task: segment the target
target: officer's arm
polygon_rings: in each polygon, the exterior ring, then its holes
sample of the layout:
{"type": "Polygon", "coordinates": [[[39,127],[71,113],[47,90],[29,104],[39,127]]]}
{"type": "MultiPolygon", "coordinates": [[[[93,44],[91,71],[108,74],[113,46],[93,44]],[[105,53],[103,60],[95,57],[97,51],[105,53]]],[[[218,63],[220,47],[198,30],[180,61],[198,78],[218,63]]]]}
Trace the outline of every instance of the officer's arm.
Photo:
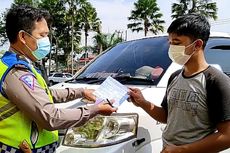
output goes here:
{"type": "Polygon", "coordinates": [[[55,103],[67,102],[78,98],[82,98],[83,96],[84,89],[82,88],[76,88],[78,89],[70,88],[66,88],[64,89],[50,89],[53,99],[55,103]]]}
{"type": "Polygon", "coordinates": [[[15,104],[19,109],[21,111],[25,113],[30,119],[35,121],[38,125],[48,130],[51,130],[67,128],[71,126],[78,126],[83,124],[90,118],[96,115],[99,111],[97,106],[86,107],[82,107],[74,109],[61,109],[55,108],[54,104],[50,101],[48,96],[45,90],[41,88],[33,74],[27,70],[12,69],[8,74],[3,84],[3,88],[9,100],[15,104]]]}

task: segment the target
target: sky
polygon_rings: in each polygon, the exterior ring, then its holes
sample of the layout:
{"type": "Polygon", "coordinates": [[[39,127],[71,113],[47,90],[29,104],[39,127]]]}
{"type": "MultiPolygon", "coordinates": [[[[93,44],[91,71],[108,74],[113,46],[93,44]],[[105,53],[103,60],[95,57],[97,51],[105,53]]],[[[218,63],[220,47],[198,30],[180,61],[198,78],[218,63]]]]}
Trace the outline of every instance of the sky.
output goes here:
{"type": "MultiPolygon", "coordinates": [[[[130,14],[132,9],[134,8],[134,3],[138,0],[89,0],[94,7],[96,8],[98,15],[102,22],[102,31],[105,33],[112,33],[116,31],[114,30],[122,32],[124,39],[127,32],[127,40],[131,40],[137,38],[144,37],[144,32],[142,32],[142,31],[138,33],[134,32],[134,34],[131,30],[127,29],[127,25],[129,22],[127,18],[130,14]]],[[[225,32],[230,33],[230,15],[229,17],[230,12],[229,8],[230,4],[230,0],[213,0],[213,2],[217,2],[218,12],[218,20],[214,22],[215,21],[210,21],[211,25],[211,31],[221,32],[225,32]]],[[[164,25],[166,31],[168,26],[169,26],[172,21],[171,16],[171,7],[172,3],[178,2],[178,0],[157,0],[158,7],[159,7],[161,12],[163,15],[162,19],[166,22],[164,25]]],[[[1,12],[5,10],[5,8],[9,8],[13,0],[0,0],[0,12],[1,12]]],[[[89,42],[90,46],[93,43],[91,38],[90,39],[89,37],[89,42]]],[[[84,37],[82,37],[82,42],[80,43],[84,44],[84,37]]],[[[93,34],[91,32],[90,36],[90,38],[93,34]]]]}

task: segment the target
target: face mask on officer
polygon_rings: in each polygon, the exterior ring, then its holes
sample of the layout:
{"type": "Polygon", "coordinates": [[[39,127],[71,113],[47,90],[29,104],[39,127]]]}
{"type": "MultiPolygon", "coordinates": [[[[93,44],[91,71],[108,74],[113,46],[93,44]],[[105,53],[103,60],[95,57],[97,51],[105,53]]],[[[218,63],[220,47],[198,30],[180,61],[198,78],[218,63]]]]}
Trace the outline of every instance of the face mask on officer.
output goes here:
{"type": "Polygon", "coordinates": [[[193,50],[193,53],[189,55],[185,54],[186,49],[193,45],[196,41],[194,41],[194,42],[187,46],[174,45],[170,45],[168,53],[169,56],[172,61],[180,65],[183,65],[187,63],[187,62],[195,52],[193,50]]]}
{"type": "Polygon", "coordinates": [[[27,48],[31,51],[33,55],[37,60],[41,60],[42,59],[47,55],[49,54],[51,46],[48,36],[38,39],[37,39],[33,36],[30,34],[26,32],[30,37],[36,40],[37,48],[37,49],[33,51],[29,46],[25,44],[27,48]]]}

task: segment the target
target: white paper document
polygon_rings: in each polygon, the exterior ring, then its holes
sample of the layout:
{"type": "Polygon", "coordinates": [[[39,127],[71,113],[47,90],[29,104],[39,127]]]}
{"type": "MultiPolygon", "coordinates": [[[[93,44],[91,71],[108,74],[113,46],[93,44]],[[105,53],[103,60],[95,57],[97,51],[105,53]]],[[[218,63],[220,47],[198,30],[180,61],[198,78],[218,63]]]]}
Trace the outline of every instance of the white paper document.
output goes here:
{"type": "Polygon", "coordinates": [[[116,80],[109,76],[95,91],[94,94],[97,98],[106,100],[107,99],[112,100],[112,99],[116,101],[113,104],[114,107],[119,107],[128,97],[128,88],[116,80]]]}

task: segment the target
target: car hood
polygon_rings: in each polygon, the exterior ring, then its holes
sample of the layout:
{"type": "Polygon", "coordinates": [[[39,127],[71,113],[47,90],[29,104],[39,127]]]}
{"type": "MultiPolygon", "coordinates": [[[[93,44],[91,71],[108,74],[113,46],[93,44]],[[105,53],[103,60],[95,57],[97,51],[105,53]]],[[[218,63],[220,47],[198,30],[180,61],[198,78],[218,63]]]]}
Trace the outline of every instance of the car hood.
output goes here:
{"type": "MultiPolygon", "coordinates": [[[[146,143],[149,142],[156,140],[161,138],[161,133],[164,126],[164,125],[158,123],[147,114],[144,110],[139,107],[137,107],[131,102],[126,101],[120,105],[117,111],[117,113],[138,113],[139,117],[139,130],[137,138],[139,138],[148,137],[148,141],[146,138],[146,143]],[[142,132],[141,130],[144,130],[144,128],[146,132],[142,132]],[[149,129],[155,129],[153,130],[147,130],[149,129]]],[[[160,106],[160,105],[165,93],[165,88],[162,88],[154,86],[128,86],[131,87],[136,87],[142,90],[142,92],[146,100],[154,102],[154,104],[160,106]]],[[[99,85],[78,84],[64,83],[60,83],[51,87],[54,88],[82,88],[96,89],[99,85]]],[[[66,103],[56,104],[54,105],[59,108],[74,108],[85,105],[85,103],[81,102],[81,99],[77,99],[66,103]]]]}

